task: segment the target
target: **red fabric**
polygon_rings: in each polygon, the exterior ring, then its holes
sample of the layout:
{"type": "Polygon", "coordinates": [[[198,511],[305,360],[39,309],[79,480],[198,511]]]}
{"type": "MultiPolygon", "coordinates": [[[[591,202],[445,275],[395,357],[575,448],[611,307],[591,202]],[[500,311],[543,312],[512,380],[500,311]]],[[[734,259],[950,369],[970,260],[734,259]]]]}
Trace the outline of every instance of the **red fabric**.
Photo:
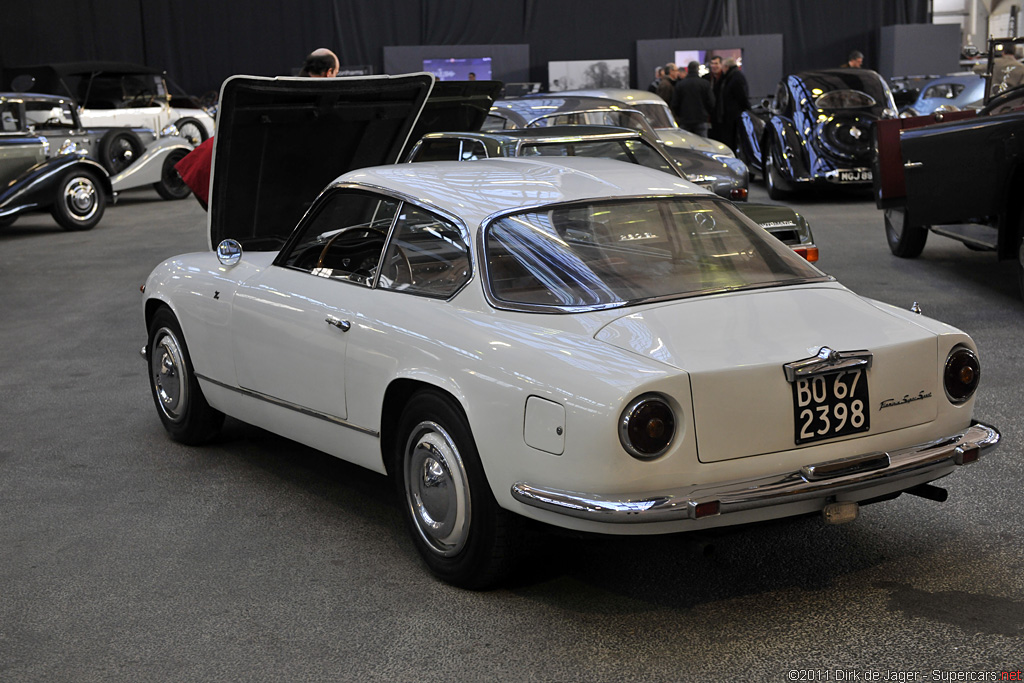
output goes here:
{"type": "Polygon", "coordinates": [[[192,191],[203,207],[207,209],[214,138],[210,137],[183,158],[175,165],[175,169],[185,183],[192,191]]]}

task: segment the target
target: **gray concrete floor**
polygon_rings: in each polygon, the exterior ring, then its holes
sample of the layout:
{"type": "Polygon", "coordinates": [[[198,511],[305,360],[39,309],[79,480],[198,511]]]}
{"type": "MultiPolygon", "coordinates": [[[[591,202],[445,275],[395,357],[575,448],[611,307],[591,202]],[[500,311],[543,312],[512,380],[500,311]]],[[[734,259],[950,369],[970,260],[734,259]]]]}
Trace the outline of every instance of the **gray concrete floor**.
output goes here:
{"type": "Polygon", "coordinates": [[[808,518],[741,529],[719,538],[714,556],[701,557],[684,538],[557,539],[538,545],[530,568],[507,588],[479,594],[455,589],[430,578],[406,536],[392,488],[385,479],[230,419],[217,443],[198,449],[168,440],[152,407],[139,349],[144,342],[139,287],[152,267],[170,255],[204,248],[205,215],[194,201],[164,202],[149,190],[127,193],[91,233],[64,233],[45,215],[23,218],[0,235],[0,681],[488,681],[867,680],[873,672],[910,671],[912,680],[957,680],[949,672],[1014,672],[1024,666],[1024,525],[1021,408],[1024,404],[1024,309],[1013,265],[934,236],[918,261],[896,260],[886,249],[880,214],[867,197],[804,198],[790,202],[812,221],[826,270],[859,293],[901,306],[919,301],[925,313],[963,328],[975,337],[983,355],[983,383],[975,415],[1001,428],[1005,444],[993,456],[944,480],[951,497],[944,505],[908,496],[866,508],[856,523],[832,528],[808,518]]]}

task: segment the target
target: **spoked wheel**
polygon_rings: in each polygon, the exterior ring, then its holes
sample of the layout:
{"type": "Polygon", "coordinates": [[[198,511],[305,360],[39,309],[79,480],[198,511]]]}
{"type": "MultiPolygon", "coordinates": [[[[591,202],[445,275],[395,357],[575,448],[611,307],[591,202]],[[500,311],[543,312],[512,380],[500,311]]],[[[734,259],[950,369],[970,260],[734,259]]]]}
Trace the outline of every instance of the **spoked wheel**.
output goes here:
{"type": "Polygon", "coordinates": [[[190,152],[184,149],[171,151],[164,159],[161,171],[161,180],[155,183],[154,188],[163,199],[168,200],[184,199],[192,192],[182,179],[174,166],[190,152]]]}
{"type": "Polygon", "coordinates": [[[175,122],[175,126],[178,130],[180,135],[187,140],[195,147],[205,141],[208,137],[206,129],[200,121],[192,117],[184,117],[179,119],[175,122]]]}
{"type": "Polygon", "coordinates": [[[402,500],[403,513],[417,549],[433,573],[450,584],[471,589],[487,588],[501,581],[509,570],[513,532],[517,521],[512,514],[499,508],[487,483],[468,424],[459,406],[445,394],[427,390],[414,396],[402,416],[395,475],[402,500]]]}
{"type": "Polygon", "coordinates": [[[905,210],[899,209],[886,209],[884,213],[884,221],[887,241],[891,252],[896,256],[903,258],[915,258],[921,254],[926,243],[928,235],[928,229],[923,226],[909,226],[905,210]]]}
{"type": "Polygon", "coordinates": [[[149,375],[152,394],[161,422],[174,440],[191,445],[197,445],[208,440],[219,430],[224,418],[223,414],[209,406],[198,384],[179,323],[169,309],[161,308],[155,315],[150,325],[148,349],[149,375]]]}
{"type": "Polygon", "coordinates": [[[786,198],[789,193],[781,188],[779,184],[779,177],[778,162],[771,144],[768,143],[764,158],[764,170],[763,174],[769,197],[774,200],[781,200],[786,198]]]}
{"type": "Polygon", "coordinates": [[[68,172],[57,185],[51,211],[54,218],[61,227],[68,231],[82,231],[92,229],[100,220],[105,210],[106,196],[95,172],[82,169],[68,172]]]}

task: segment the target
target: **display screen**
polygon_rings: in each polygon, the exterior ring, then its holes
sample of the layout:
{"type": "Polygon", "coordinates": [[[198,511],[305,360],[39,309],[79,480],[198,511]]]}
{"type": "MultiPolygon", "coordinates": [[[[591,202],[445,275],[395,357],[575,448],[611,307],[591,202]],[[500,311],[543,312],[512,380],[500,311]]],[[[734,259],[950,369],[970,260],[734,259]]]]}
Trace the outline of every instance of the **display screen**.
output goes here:
{"type": "Polygon", "coordinates": [[[491,80],[491,58],[487,57],[476,58],[423,59],[423,70],[432,74],[441,81],[464,80],[491,80]]]}
{"type": "Polygon", "coordinates": [[[703,76],[709,73],[708,65],[712,57],[721,57],[723,62],[731,58],[736,60],[738,65],[742,67],[742,60],[743,52],[742,48],[733,48],[729,49],[697,50],[676,50],[674,60],[678,68],[685,69],[687,65],[690,61],[697,61],[700,65],[700,75],[703,76]]]}

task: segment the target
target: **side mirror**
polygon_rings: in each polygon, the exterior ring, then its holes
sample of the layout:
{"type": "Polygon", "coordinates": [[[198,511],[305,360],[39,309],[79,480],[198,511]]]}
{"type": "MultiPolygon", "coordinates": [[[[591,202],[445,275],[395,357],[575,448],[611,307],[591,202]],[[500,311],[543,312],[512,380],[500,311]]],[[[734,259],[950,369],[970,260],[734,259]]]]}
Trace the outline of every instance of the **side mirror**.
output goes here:
{"type": "Polygon", "coordinates": [[[236,265],[240,261],[242,254],[242,248],[239,242],[233,239],[225,239],[218,244],[217,249],[217,257],[219,262],[223,265],[229,267],[236,265]]]}

